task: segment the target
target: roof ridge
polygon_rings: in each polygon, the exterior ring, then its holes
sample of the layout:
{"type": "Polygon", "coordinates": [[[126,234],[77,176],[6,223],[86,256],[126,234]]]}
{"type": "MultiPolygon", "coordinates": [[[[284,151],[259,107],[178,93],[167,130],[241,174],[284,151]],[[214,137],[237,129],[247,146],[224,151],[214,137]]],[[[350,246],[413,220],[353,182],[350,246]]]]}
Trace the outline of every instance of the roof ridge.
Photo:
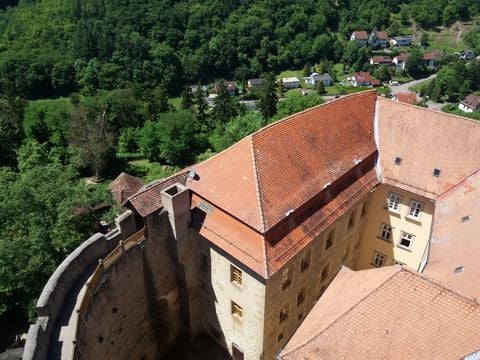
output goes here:
{"type": "Polygon", "coordinates": [[[260,129],[250,135],[252,137],[261,133],[272,127],[277,126],[281,123],[292,119],[298,116],[303,114],[308,113],[318,108],[326,106],[339,102],[345,101],[352,98],[365,96],[368,94],[376,92],[376,90],[366,90],[346,95],[318,105],[311,107],[300,112],[295,113],[266,125],[260,129]]]}
{"type": "Polygon", "coordinates": [[[251,134],[248,139],[249,139],[253,170],[255,187],[257,204],[259,210],[261,230],[263,233],[265,230],[265,226],[264,213],[261,198],[262,196],[260,191],[259,176],[257,165],[257,159],[253,140],[253,134],[251,134]]]}
{"type": "MultiPolygon", "coordinates": [[[[310,343],[314,339],[322,334],[347,314],[351,312],[356,306],[366,300],[367,298],[381,287],[394,276],[400,272],[402,267],[398,265],[398,269],[394,270],[391,275],[381,281],[356,302],[355,302],[348,308],[344,311],[331,322],[328,325],[324,326],[322,330],[314,335],[308,338],[299,346],[295,348],[284,354],[287,355],[292,352],[304,347],[310,343]]],[[[356,271],[352,270],[347,267],[345,267],[354,273],[359,273],[356,271]]],[[[375,269],[370,269],[365,271],[371,270],[375,271],[375,269]]],[[[339,274],[337,273],[335,277],[339,274]]]]}
{"type": "Polygon", "coordinates": [[[476,123],[478,124],[480,122],[477,120],[465,117],[455,114],[448,113],[434,109],[426,108],[416,105],[394,101],[381,96],[378,96],[378,98],[384,101],[389,102],[402,106],[407,106],[412,107],[428,112],[433,112],[433,113],[442,115],[442,117],[453,117],[466,121],[476,123]]]}

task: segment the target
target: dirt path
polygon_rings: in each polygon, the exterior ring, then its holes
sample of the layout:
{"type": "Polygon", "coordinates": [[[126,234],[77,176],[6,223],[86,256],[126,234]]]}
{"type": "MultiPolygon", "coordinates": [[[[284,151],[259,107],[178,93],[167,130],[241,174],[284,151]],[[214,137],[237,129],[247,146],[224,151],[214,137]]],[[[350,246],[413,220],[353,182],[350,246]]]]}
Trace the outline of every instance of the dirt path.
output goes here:
{"type": "Polygon", "coordinates": [[[457,21],[454,26],[455,30],[459,31],[458,32],[457,35],[455,39],[456,44],[457,44],[461,41],[461,37],[464,29],[464,25],[461,22],[457,21]]]}

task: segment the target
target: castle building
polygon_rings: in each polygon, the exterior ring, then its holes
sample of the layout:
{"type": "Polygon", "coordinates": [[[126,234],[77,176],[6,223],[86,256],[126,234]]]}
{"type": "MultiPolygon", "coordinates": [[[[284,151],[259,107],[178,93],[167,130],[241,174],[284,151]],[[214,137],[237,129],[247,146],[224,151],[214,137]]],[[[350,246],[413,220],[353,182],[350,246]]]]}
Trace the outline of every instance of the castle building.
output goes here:
{"type": "MultiPolygon", "coordinates": [[[[211,158],[165,179],[144,186],[124,204],[131,212],[128,218],[137,243],[127,240],[114,251],[116,260],[102,265],[102,281],[97,281],[80,312],[81,321],[75,339],[77,359],[108,356],[152,359],[161,354],[182,334],[190,336],[207,333],[229,352],[233,359],[275,359],[343,266],[356,270],[362,270],[401,264],[419,272],[429,268],[429,255],[435,246],[431,235],[448,231],[436,226],[436,217],[440,218],[437,202],[443,202],[446,195],[480,169],[480,125],[471,120],[377,97],[375,92],[370,91],[347,96],[296,114],[265,127],[211,158]],[[124,321],[135,310],[134,322],[124,321]],[[141,347],[129,348],[129,344],[143,343],[141,347]],[[112,305],[111,315],[102,309],[112,305]],[[162,331],[167,331],[169,336],[161,337],[162,331]]],[[[442,255],[435,255],[440,264],[431,272],[440,272],[442,255]]],[[[459,245],[442,235],[452,247],[459,245]]]]}

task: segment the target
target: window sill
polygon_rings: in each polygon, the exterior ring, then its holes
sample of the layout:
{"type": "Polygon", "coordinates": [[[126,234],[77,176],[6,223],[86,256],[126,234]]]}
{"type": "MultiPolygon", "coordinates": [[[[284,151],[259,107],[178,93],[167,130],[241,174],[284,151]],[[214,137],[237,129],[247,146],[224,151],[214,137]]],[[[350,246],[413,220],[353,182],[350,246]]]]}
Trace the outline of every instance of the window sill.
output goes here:
{"type": "Polygon", "coordinates": [[[407,215],[406,214],[405,219],[416,223],[420,223],[421,224],[422,220],[421,222],[421,217],[413,217],[409,215],[407,215]]]}
{"type": "Polygon", "coordinates": [[[388,207],[389,206],[384,206],[384,209],[388,211],[388,212],[399,216],[401,215],[400,213],[400,209],[395,210],[388,207]]]}
{"type": "Polygon", "coordinates": [[[382,265],[377,265],[373,263],[370,263],[370,265],[375,266],[373,267],[380,268],[384,266],[382,265]]]}
{"type": "Polygon", "coordinates": [[[239,283],[235,281],[231,281],[231,284],[240,289],[242,289],[242,284],[239,283]]]}
{"type": "Polygon", "coordinates": [[[399,248],[409,252],[413,252],[412,251],[410,248],[403,246],[399,244],[395,245],[399,248]]]}

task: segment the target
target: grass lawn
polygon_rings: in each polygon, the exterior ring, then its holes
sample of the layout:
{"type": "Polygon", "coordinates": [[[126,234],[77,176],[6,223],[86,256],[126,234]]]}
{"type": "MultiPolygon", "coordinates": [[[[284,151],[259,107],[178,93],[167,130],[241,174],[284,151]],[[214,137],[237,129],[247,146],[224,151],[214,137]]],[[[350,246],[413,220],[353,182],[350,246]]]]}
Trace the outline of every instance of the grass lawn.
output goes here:
{"type": "Polygon", "coordinates": [[[138,159],[136,160],[132,160],[128,162],[127,172],[133,175],[141,178],[147,183],[157,179],[167,177],[171,175],[179,169],[175,167],[165,166],[160,164],[156,162],[151,162],[147,159],[138,159]]]}
{"type": "Polygon", "coordinates": [[[296,70],[284,70],[286,71],[282,71],[277,77],[279,78],[290,77],[296,77],[300,79],[298,80],[302,80],[303,78],[302,74],[303,70],[298,71],[296,70]]]}

